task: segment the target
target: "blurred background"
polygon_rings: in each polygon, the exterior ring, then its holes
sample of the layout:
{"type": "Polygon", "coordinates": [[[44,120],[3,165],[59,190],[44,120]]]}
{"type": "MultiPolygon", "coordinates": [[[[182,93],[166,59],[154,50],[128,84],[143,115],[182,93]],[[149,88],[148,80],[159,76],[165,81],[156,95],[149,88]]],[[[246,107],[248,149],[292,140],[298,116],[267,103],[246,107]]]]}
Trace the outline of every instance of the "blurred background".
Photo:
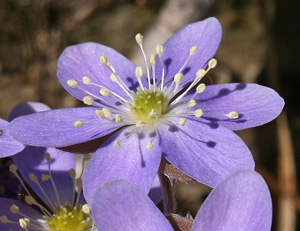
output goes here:
{"type": "MultiPolygon", "coordinates": [[[[297,190],[299,184],[300,150],[300,102],[298,98],[300,83],[300,47],[299,43],[300,33],[300,0],[191,0],[187,1],[181,0],[77,0],[0,0],[0,118],[7,119],[12,107],[23,101],[39,101],[47,104],[53,108],[80,106],[80,102],[67,93],[59,83],[56,76],[57,60],[64,48],[70,45],[88,41],[93,41],[112,47],[132,60],[139,65],[143,64],[134,36],[140,32],[144,34],[145,48],[148,55],[157,43],[163,43],[179,29],[186,24],[212,16],[219,18],[223,28],[223,37],[220,48],[216,55],[219,65],[208,77],[212,83],[243,82],[256,82],[276,89],[286,101],[285,109],[278,119],[261,127],[249,129],[238,133],[249,146],[256,160],[256,170],[262,174],[269,186],[272,196],[274,208],[273,230],[282,231],[300,230],[300,196],[297,190]]],[[[194,216],[211,189],[196,183],[179,183],[177,192],[178,212],[185,217],[188,212],[194,216]]],[[[1,185],[7,181],[6,174],[3,170],[7,168],[10,160],[1,160],[0,165],[0,193],[5,194],[5,190],[1,185]]]]}

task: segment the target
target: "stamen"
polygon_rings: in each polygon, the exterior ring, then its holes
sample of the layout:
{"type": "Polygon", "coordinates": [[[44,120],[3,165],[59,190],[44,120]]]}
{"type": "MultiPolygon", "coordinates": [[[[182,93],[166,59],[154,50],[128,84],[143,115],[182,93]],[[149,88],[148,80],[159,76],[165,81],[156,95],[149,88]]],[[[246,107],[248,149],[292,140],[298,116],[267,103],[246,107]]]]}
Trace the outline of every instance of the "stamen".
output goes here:
{"type": "Polygon", "coordinates": [[[71,79],[67,81],[67,83],[70,87],[75,88],[78,86],[77,81],[76,81],[72,79],[71,79]]]}
{"type": "Polygon", "coordinates": [[[111,96],[111,94],[110,90],[106,89],[108,88],[103,88],[100,90],[100,94],[105,97],[107,97],[111,96]]]}
{"type": "Polygon", "coordinates": [[[198,109],[193,113],[195,113],[195,117],[199,118],[200,117],[203,115],[203,110],[202,109],[198,109]]]}
{"type": "Polygon", "coordinates": [[[191,58],[196,52],[198,48],[198,46],[193,46],[190,50],[190,51],[189,55],[187,59],[183,65],[178,72],[182,72],[183,68],[184,69],[191,58]]]}
{"type": "MultiPolygon", "coordinates": [[[[140,47],[142,53],[146,64],[147,72],[148,84],[150,81],[149,82],[150,77],[149,66],[147,60],[145,52],[142,45],[143,37],[140,33],[138,33],[135,38],[136,40],[136,41],[140,47]]],[[[149,84],[149,88],[150,90],[150,86],[149,84]]]]}
{"type": "Polygon", "coordinates": [[[184,126],[186,121],[186,119],[184,118],[180,118],[179,125],[184,126]]]}
{"type": "Polygon", "coordinates": [[[136,127],[144,127],[145,126],[145,122],[141,120],[140,120],[136,123],[136,127]]]}
{"type": "Polygon", "coordinates": [[[184,77],[182,73],[177,73],[174,78],[174,82],[176,83],[175,87],[173,91],[173,94],[175,94],[179,86],[182,82],[184,77]]]}
{"type": "Polygon", "coordinates": [[[83,205],[81,209],[84,213],[89,215],[91,212],[91,210],[89,206],[87,205],[89,204],[84,204],[86,205],[83,205]]]}
{"type": "Polygon", "coordinates": [[[23,218],[19,219],[19,222],[20,226],[26,230],[27,230],[27,228],[30,224],[30,220],[27,218],[23,218]]]}
{"type": "Polygon", "coordinates": [[[114,147],[119,148],[120,148],[120,142],[118,141],[114,141],[114,147]]]}
{"type": "Polygon", "coordinates": [[[80,120],[79,120],[74,123],[74,127],[79,128],[80,128],[85,124],[80,120]]]}
{"type": "Polygon", "coordinates": [[[95,110],[95,114],[101,119],[104,118],[104,114],[102,110],[95,110]]]}
{"type": "Polygon", "coordinates": [[[139,84],[140,85],[142,90],[144,90],[144,87],[141,81],[141,77],[143,76],[143,72],[141,67],[139,66],[137,66],[135,72],[135,74],[138,80],[139,84]]]}
{"type": "Polygon", "coordinates": [[[146,146],[146,147],[149,151],[153,146],[153,143],[149,141],[148,142],[146,146]]]}
{"type": "MultiPolygon", "coordinates": [[[[152,54],[151,53],[150,62],[152,69],[153,86],[153,90],[157,89],[156,88],[156,84],[155,73],[155,67],[157,60],[156,55],[152,54]]],[[[150,91],[150,88],[149,89],[150,91]]]]}
{"type": "Polygon", "coordinates": [[[87,85],[91,84],[91,79],[89,77],[85,76],[83,77],[82,78],[82,82],[87,85]]]}
{"type": "Polygon", "coordinates": [[[211,69],[215,68],[217,64],[217,60],[215,59],[211,59],[208,64],[209,68],[211,69]]]}
{"type": "Polygon", "coordinates": [[[116,114],[118,115],[115,115],[115,121],[118,123],[122,121],[123,121],[123,120],[120,114],[116,114]]]}
{"type": "Polygon", "coordinates": [[[102,111],[104,115],[105,118],[108,118],[112,116],[112,113],[110,109],[108,108],[103,108],[102,111]]]}
{"type": "Polygon", "coordinates": [[[100,56],[100,63],[106,65],[108,64],[108,60],[106,56],[105,55],[101,55],[103,56],[100,56]]]}
{"type": "Polygon", "coordinates": [[[8,220],[7,216],[1,216],[0,218],[0,222],[4,224],[8,223],[9,220],[8,220]]]}
{"type": "Polygon", "coordinates": [[[189,108],[191,108],[197,105],[197,102],[196,101],[192,99],[192,100],[189,101],[187,105],[188,105],[189,108]]]}
{"type": "Polygon", "coordinates": [[[10,210],[13,214],[17,214],[19,211],[19,207],[17,205],[13,204],[10,208],[10,210]]]}
{"type": "Polygon", "coordinates": [[[161,45],[157,45],[156,48],[156,53],[158,54],[160,62],[162,69],[161,81],[161,85],[160,89],[162,92],[164,85],[165,69],[162,58],[162,55],[164,51],[164,47],[161,45]]]}
{"type": "Polygon", "coordinates": [[[83,102],[87,105],[91,105],[89,106],[93,105],[94,100],[93,99],[91,96],[86,96],[83,98],[83,102]]]}
{"type": "Polygon", "coordinates": [[[226,115],[231,119],[238,119],[239,118],[239,114],[235,111],[232,111],[226,115]]]}

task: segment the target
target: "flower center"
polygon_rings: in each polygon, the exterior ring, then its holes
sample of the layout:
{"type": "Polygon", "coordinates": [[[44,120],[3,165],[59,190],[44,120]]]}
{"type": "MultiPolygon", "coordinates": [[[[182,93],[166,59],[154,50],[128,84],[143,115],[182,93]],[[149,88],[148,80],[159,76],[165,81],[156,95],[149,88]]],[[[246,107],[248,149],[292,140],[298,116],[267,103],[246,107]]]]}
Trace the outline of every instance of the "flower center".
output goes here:
{"type": "Polygon", "coordinates": [[[89,230],[90,220],[90,218],[79,208],[73,207],[69,205],[65,206],[61,206],[57,208],[56,213],[52,216],[54,217],[47,217],[46,219],[47,225],[48,223],[49,230],[54,231],[60,230],[69,231],[85,231],[89,230]]]}
{"type": "Polygon", "coordinates": [[[167,110],[168,106],[168,97],[163,94],[163,92],[159,92],[158,90],[150,91],[146,89],[142,90],[139,90],[133,97],[134,102],[132,106],[131,107],[131,111],[133,115],[134,115],[136,119],[148,122],[154,121],[161,117],[167,110]]]}

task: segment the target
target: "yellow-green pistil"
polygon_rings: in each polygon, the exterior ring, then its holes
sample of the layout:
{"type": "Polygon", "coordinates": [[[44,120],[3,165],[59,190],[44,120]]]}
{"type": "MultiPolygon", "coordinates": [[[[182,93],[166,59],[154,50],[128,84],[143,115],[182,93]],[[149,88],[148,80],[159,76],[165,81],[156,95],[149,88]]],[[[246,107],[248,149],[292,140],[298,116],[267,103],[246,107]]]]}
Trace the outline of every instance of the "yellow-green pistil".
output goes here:
{"type": "Polygon", "coordinates": [[[131,107],[131,111],[134,116],[139,120],[146,121],[144,122],[149,122],[154,121],[161,117],[167,111],[168,105],[168,97],[163,94],[163,92],[153,91],[149,91],[145,90],[141,90],[136,93],[133,98],[134,99],[134,103],[131,107]]]}
{"type": "Polygon", "coordinates": [[[71,206],[61,206],[57,208],[56,215],[55,213],[53,217],[50,217],[46,218],[47,223],[50,231],[85,231],[89,230],[90,220],[90,219],[81,209],[75,208],[71,206]]]}

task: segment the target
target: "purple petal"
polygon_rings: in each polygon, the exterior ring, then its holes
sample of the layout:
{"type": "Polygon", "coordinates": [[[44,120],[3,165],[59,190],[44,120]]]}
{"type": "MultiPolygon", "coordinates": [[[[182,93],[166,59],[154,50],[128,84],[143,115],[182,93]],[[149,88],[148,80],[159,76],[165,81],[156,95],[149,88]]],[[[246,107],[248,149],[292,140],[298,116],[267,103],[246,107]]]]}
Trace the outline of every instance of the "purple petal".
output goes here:
{"type": "MultiPolygon", "coordinates": [[[[173,80],[174,77],[179,71],[189,56],[190,50],[193,46],[198,46],[198,49],[194,56],[191,58],[187,65],[183,70],[184,77],[183,82],[179,85],[179,90],[183,88],[187,83],[193,80],[197,71],[202,68],[206,68],[208,62],[215,54],[219,46],[221,39],[222,34],[222,30],[221,26],[219,22],[216,18],[208,18],[208,19],[191,24],[186,26],[180,30],[172,37],[167,42],[164,46],[164,52],[162,56],[166,70],[165,85],[170,84],[173,80]]],[[[158,79],[158,83],[162,82],[160,78],[162,70],[160,62],[157,62],[156,69],[156,76],[158,79]]]]}
{"type": "Polygon", "coordinates": [[[231,130],[238,130],[261,125],[269,122],[277,117],[281,112],[284,105],[284,100],[273,89],[256,84],[230,83],[232,84],[224,84],[207,86],[206,90],[197,96],[196,99],[200,107],[204,112],[203,118],[207,119],[212,124],[219,124],[224,126],[231,130]],[[229,119],[228,117],[215,113],[211,113],[208,111],[223,113],[227,114],[231,111],[236,111],[239,115],[239,119],[229,119]]]}
{"type": "Polygon", "coordinates": [[[200,209],[195,219],[192,229],[194,231],[206,230],[225,231],[237,230],[258,231],[271,231],[272,213],[272,204],[269,190],[263,178],[257,173],[253,171],[238,171],[221,182],[210,194],[200,209]]]}
{"type": "Polygon", "coordinates": [[[128,127],[110,137],[97,151],[92,158],[89,163],[83,179],[83,183],[84,195],[88,203],[90,203],[94,193],[100,184],[108,180],[120,178],[130,180],[139,186],[143,190],[148,193],[157,172],[161,159],[161,150],[156,143],[150,150],[146,149],[147,142],[151,139],[144,134],[133,132],[130,136],[129,134],[133,128],[128,127]],[[114,141],[121,141],[121,146],[118,148],[114,147],[114,141]]]}
{"type": "Polygon", "coordinates": [[[212,187],[216,186],[223,179],[230,174],[240,169],[254,169],[254,160],[249,150],[244,142],[233,132],[221,126],[212,128],[208,125],[200,121],[186,120],[185,126],[177,125],[170,125],[162,124],[159,126],[160,146],[166,159],[184,173],[198,181],[212,187]]]}
{"type": "Polygon", "coordinates": [[[160,211],[146,195],[144,191],[139,188],[134,184],[125,180],[113,180],[105,183],[99,187],[95,194],[92,204],[92,211],[95,223],[98,230],[115,231],[115,230],[130,231],[134,230],[153,231],[173,231],[173,229],[169,223],[160,211]]]}
{"type": "MultiPolygon", "coordinates": [[[[0,205],[1,203],[0,210],[0,217],[5,216],[11,221],[17,222],[17,224],[12,224],[8,223],[4,224],[0,221],[0,230],[3,231],[11,231],[9,230],[18,231],[24,231],[24,229],[20,227],[19,223],[19,219],[23,218],[25,217],[18,214],[13,214],[10,210],[11,205],[15,205],[19,207],[19,211],[24,214],[36,220],[39,219],[43,219],[42,214],[38,212],[32,208],[18,201],[10,200],[11,199],[0,198],[0,205]]],[[[41,228],[42,230],[42,225],[41,228]]]]}
{"type": "Polygon", "coordinates": [[[13,156],[13,160],[18,167],[19,170],[25,180],[38,196],[47,204],[49,208],[51,208],[50,203],[55,204],[55,203],[62,204],[68,201],[69,203],[73,202],[74,183],[72,179],[69,174],[70,169],[75,169],[76,166],[74,154],[64,152],[54,148],[48,148],[27,146],[22,152],[17,155],[13,156]],[[55,184],[56,189],[57,189],[60,201],[57,199],[54,188],[50,180],[46,181],[42,181],[41,178],[42,174],[49,175],[48,167],[48,163],[44,157],[45,153],[49,153],[51,157],[51,174],[55,184]],[[31,181],[28,176],[31,172],[32,173],[39,178],[39,182],[49,198],[51,202],[48,201],[43,193],[40,189],[37,184],[31,181]]]}
{"type": "Polygon", "coordinates": [[[153,202],[153,203],[158,204],[162,199],[162,194],[160,182],[158,175],[156,175],[154,179],[150,190],[148,195],[153,202]]]}
{"type": "MultiPolygon", "coordinates": [[[[122,55],[110,48],[100,44],[89,42],[71,46],[66,48],[59,58],[58,65],[57,75],[61,83],[70,94],[81,100],[88,94],[78,89],[71,88],[67,83],[68,80],[72,79],[76,80],[79,86],[84,89],[97,96],[100,96],[99,92],[100,88],[92,85],[86,85],[82,83],[82,77],[86,76],[90,78],[92,82],[99,84],[124,97],[124,98],[128,98],[125,92],[121,89],[117,83],[113,83],[110,79],[111,72],[108,67],[100,63],[100,56],[105,55],[111,63],[120,77],[131,90],[135,90],[138,85],[135,75],[135,70],[136,66],[130,61],[122,55]]],[[[114,102],[110,96],[105,99],[114,102]]]]}
{"type": "Polygon", "coordinates": [[[116,123],[111,123],[104,119],[100,120],[95,113],[96,108],[90,107],[82,107],[80,108],[76,108],[60,109],[37,113],[16,118],[10,123],[9,130],[10,134],[16,139],[28,145],[37,146],[62,147],[84,142],[104,136],[110,133],[120,126],[116,123]],[[80,120],[88,124],[79,128],[74,126],[74,122],[80,120]]]}
{"type": "Polygon", "coordinates": [[[2,119],[0,119],[0,158],[7,157],[15,154],[23,150],[24,149],[24,145],[20,143],[9,135],[6,130],[9,124],[8,122],[2,119]]]}

